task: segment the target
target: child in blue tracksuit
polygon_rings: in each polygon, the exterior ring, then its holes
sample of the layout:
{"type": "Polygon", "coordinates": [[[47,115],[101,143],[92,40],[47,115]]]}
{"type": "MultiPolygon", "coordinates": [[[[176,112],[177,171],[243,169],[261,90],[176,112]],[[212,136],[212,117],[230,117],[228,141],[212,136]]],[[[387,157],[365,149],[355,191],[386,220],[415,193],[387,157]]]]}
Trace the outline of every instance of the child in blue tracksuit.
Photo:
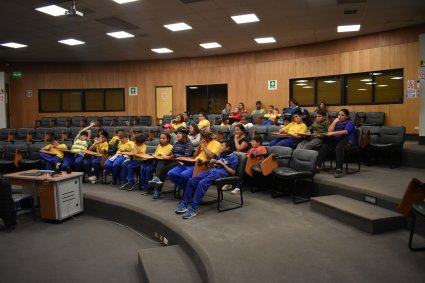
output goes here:
{"type": "Polygon", "coordinates": [[[198,207],[200,202],[210,186],[213,184],[216,179],[229,176],[235,174],[238,163],[238,159],[237,155],[233,153],[234,149],[233,143],[229,140],[222,141],[220,154],[218,158],[209,160],[212,165],[212,168],[206,171],[200,173],[194,177],[189,179],[183,198],[175,212],[178,214],[184,213],[183,218],[188,219],[196,216],[196,210],[198,207]],[[194,194],[191,207],[187,208],[190,199],[194,191],[194,194]]]}

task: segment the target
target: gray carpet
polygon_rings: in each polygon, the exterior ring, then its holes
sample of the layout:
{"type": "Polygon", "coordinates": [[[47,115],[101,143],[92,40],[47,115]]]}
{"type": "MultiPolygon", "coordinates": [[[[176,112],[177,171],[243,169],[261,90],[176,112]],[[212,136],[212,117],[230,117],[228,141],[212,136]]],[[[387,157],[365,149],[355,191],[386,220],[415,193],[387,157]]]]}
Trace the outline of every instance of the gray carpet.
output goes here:
{"type": "Polygon", "coordinates": [[[133,282],[141,282],[140,271],[138,265],[137,250],[157,246],[157,244],[152,243],[125,227],[86,215],[81,215],[60,224],[39,221],[34,223],[29,215],[21,215],[18,219],[18,224],[15,231],[5,231],[4,227],[0,225],[0,281],[5,283],[20,282],[133,282]]]}

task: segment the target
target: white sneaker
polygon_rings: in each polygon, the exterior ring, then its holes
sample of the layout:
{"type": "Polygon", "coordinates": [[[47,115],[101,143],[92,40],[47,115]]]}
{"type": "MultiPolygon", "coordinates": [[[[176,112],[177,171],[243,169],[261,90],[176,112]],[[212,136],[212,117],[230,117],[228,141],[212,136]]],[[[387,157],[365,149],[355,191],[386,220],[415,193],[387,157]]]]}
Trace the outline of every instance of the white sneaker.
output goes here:
{"type": "Polygon", "coordinates": [[[236,188],[229,193],[236,195],[240,194],[240,189],[238,188],[236,188]]]}
{"type": "Polygon", "coordinates": [[[228,184],[227,184],[222,187],[222,191],[227,191],[232,189],[234,187],[232,185],[228,184]]]}
{"type": "Polygon", "coordinates": [[[92,182],[92,181],[96,181],[97,180],[96,176],[92,176],[88,177],[88,180],[92,182]]]}
{"type": "Polygon", "coordinates": [[[89,182],[92,184],[96,184],[97,181],[95,180],[89,182]]]}

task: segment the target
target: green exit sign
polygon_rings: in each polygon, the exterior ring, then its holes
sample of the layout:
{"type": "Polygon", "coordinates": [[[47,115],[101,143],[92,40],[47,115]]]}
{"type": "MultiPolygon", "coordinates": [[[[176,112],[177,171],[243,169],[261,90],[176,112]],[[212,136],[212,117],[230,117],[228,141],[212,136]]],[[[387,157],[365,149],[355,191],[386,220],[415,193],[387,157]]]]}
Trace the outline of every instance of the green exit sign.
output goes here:
{"type": "Polygon", "coordinates": [[[22,77],[23,76],[22,72],[17,71],[13,71],[15,72],[12,72],[12,77],[22,77]]]}

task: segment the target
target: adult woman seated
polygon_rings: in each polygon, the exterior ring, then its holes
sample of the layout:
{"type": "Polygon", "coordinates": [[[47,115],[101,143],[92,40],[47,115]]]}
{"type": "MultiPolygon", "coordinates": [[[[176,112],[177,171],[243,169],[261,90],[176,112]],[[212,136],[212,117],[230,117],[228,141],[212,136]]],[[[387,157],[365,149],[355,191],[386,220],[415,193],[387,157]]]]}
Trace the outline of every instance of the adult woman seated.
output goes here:
{"type": "Polygon", "coordinates": [[[178,114],[171,122],[171,124],[173,128],[173,132],[176,132],[179,127],[185,127],[187,126],[186,123],[183,118],[182,114],[178,114]]]}
{"type": "Polygon", "coordinates": [[[198,125],[198,127],[201,131],[201,129],[205,129],[204,128],[209,130],[210,128],[210,123],[205,113],[200,113],[198,116],[199,120],[198,125]]]}
{"type": "Polygon", "coordinates": [[[195,124],[191,124],[189,127],[189,134],[188,136],[189,140],[192,144],[194,148],[198,147],[198,146],[200,142],[200,131],[197,125],[195,124]]]}
{"type": "Polygon", "coordinates": [[[279,134],[284,135],[284,136],[270,142],[268,146],[274,146],[278,145],[279,146],[294,147],[302,136],[299,134],[303,134],[307,132],[307,127],[303,122],[300,110],[299,112],[298,110],[297,112],[293,113],[292,117],[293,121],[284,127],[279,130],[279,134]]]}
{"type": "Polygon", "coordinates": [[[292,115],[296,112],[299,112],[300,110],[298,103],[295,99],[291,99],[289,102],[289,107],[284,110],[283,113],[285,115],[292,115]]]}
{"type": "Polygon", "coordinates": [[[227,117],[231,114],[232,110],[232,107],[230,103],[226,103],[226,105],[224,109],[222,111],[222,115],[226,116],[227,117]]]}
{"type": "Polygon", "coordinates": [[[346,109],[341,109],[338,113],[337,117],[328,128],[328,133],[325,135],[330,138],[323,144],[319,152],[317,161],[317,165],[318,169],[319,169],[327,154],[330,149],[335,149],[336,157],[336,167],[335,178],[339,178],[342,177],[342,169],[344,158],[344,148],[349,144],[355,144],[355,126],[353,122],[349,119],[349,111],[346,109]]]}

